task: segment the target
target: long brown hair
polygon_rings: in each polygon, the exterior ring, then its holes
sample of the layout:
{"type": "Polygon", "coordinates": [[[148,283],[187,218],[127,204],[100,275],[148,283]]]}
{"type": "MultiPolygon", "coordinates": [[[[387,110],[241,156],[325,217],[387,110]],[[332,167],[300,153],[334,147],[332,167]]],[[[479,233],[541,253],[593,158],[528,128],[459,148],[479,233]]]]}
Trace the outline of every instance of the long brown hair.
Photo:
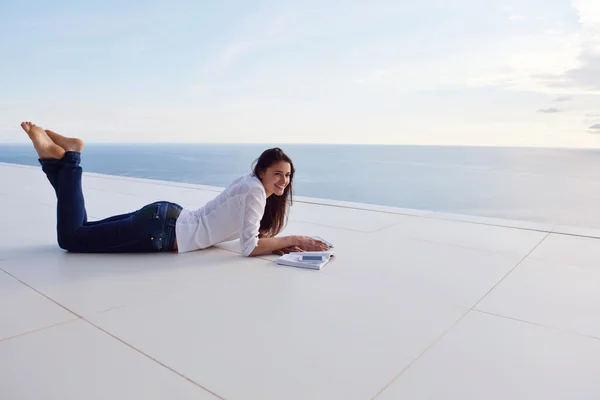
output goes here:
{"type": "Polygon", "coordinates": [[[263,236],[270,237],[276,236],[285,226],[287,222],[288,208],[293,202],[293,179],[295,171],[292,161],[280,148],[272,148],[264,151],[258,159],[254,161],[252,169],[255,176],[260,179],[261,173],[274,164],[281,161],[291,164],[289,182],[281,196],[274,195],[268,196],[262,220],[261,221],[259,231],[263,236]]]}

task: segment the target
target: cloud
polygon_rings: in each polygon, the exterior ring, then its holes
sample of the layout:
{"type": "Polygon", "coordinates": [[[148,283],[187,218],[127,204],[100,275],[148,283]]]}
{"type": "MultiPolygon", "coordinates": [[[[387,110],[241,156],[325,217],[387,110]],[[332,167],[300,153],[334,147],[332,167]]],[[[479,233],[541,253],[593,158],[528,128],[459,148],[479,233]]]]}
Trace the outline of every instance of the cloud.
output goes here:
{"type": "Polygon", "coordinates": [[[600,133],[600,123],[598,123],[593,125],[588,128],[593,133],[600,133]]]}
{"type": "Polygon", "coordinates": [[[586,114],[586,117],[591,118],[600,117],[600,113],[590,113],[586,114]]]}
{"type": "Polygon", "coordinates": [[[564,74],[533,74],[532,77],[539,80],[547,86],[556,88],[580,90],[579,91],[600,93],[600,52],[596,54],[588,50],[578,57],[580,67],[568,69],[564,74]]]}
{"type": "Polygon", "coordinates": [[[580,58],[582,64],[580,68],[577,68],[567,71],[566,76],[568,82],[581,87],[584,89],[596,91],[600,89],[600,53],[595,54],[588,52],[583,54],[580,58]]]}
{"type": "Polygon", "coordinates": [[[491,70],[469,80],[468,84],[476,86],[498,86],[517,91],[531,91],[541,93],[556,93],[558,88],[562,94],[600,94],[600,0],[571,0],[572,8],[577,14],[579,24],[575,27],[569,27],[563,24],[559,27],[547,27],[538,34],[531,35],[531,50],[524,50],[513,52],[505,56],[503,69],[491,70]]]}
{"type": "Polygon", "coordinates": [[[509,20],[514,21],[521,21],[525,19],[524,15],[516,14],[514,15],[509,16],[509,20]]]}
{"type": "Polygon", "coordinates": [[[596,0],[572,0],[572,5],[577,11],[581,28],[578,33],[575,43],[579,50],[579,52],[575,59],[576,63],[573,67],[566,69],[565,73],[557,74],[550,74],[539,76],[549,86],[599,93],[600,91],[600,3],[596,0]]]}
{"type": "Polygon", "coordinates": [[[560,111],[559,109],[555,108],[544,108],[546,109],[541,109],[537,110],[537,112],[544,113],[559,113],[560,111]]]}
{"type": "Polygon", "coordinates": [[[563,102],[572,100],[572,97],[570,96],[558,96],[552,101],[557,102],[563,102]]]}

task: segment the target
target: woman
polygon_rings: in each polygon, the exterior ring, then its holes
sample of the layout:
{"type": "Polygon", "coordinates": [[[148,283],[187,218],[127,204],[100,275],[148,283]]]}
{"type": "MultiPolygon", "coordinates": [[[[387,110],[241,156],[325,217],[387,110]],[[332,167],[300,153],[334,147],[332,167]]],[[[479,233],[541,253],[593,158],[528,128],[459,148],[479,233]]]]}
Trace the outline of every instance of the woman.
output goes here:
{"type": "Polygon", "coordinates": [[[43,170],[55,190],[57,198],[57,227],[58,243],[61,248],[71,252],[94,253],[108,253],[176,251],[180,253],[206,248],[221,242],[240,239],[243,256],[256,256],[270,253],[283,254],[292,251],[319,251],[328,250],[328,246],[323,242],[304,236],[275,237],[284,226],[289,204],[291,204],[294,169],[291,159],[278,148],[265,150],[256,162],[252,173],[235,180],[221,193],[200,209],[193,210],[183,209],[178,204],[162,201],[147,205],[137,211],[108,218],[100,221],[88,222],[81,183],[82,175],[80,157],[84,144],[80,139],[64,137],[52,131],[43,129],[30,122],[23,122],[21,126],[31,139],[43,170]]]}

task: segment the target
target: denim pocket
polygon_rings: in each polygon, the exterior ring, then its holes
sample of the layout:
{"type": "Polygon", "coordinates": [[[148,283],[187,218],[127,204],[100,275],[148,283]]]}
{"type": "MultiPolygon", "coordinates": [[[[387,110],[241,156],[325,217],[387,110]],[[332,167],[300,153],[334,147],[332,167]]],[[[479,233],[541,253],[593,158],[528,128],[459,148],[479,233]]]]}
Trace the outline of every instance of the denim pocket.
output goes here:
{"type": "Polygon", "coordinates": [[[158,251],[162,251],[162,250],[165,245],[165,237],[164,233],[159,233],[155,235],[150,237],[150,238],[152,245],[153,250],[158,251]]]}
{"type": "Polygon", "coordinates": [[[134,214],[134,219],[136,220],[147,219],[159,219],[159,217],[160,204],[152,204],[145,206],[139,210],[134,214]]]}
{"type": "Polygon", "coordinates": [[[169,247],[169,243],[167,243],[167,236],[165,232],[166,224],[166,220],[165,216],[167,212],[168,203],[164,202],[156,202],[145,206],[136,212],[133,217],[133,228],[139,235],[138,237],[146,242],[146,246],[152,250],[150,251],[163,251],[169,247]]]}

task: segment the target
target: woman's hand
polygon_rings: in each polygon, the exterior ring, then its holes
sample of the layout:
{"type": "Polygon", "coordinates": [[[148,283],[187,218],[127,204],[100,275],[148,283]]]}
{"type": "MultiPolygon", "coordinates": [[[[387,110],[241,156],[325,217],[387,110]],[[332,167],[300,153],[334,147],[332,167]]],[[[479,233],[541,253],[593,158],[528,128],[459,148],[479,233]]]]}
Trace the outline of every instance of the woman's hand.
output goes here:
{"type": "Polygon", "coordinates": [[[310,237],[304,236],[297,236],[295,242],[296,240],[296,246],[300,248],[304,251],[327,251],[330,249],[327,244],[319,240],[314,239],[310,237]]]}
{"type": "Polygon", "coordinates": [[[273,254],[280,255],[280,256],[286,254],[293,252],[303,252],[304,250],[297,246],[291,246],[289,247],[273,251],[273,254]]]}

